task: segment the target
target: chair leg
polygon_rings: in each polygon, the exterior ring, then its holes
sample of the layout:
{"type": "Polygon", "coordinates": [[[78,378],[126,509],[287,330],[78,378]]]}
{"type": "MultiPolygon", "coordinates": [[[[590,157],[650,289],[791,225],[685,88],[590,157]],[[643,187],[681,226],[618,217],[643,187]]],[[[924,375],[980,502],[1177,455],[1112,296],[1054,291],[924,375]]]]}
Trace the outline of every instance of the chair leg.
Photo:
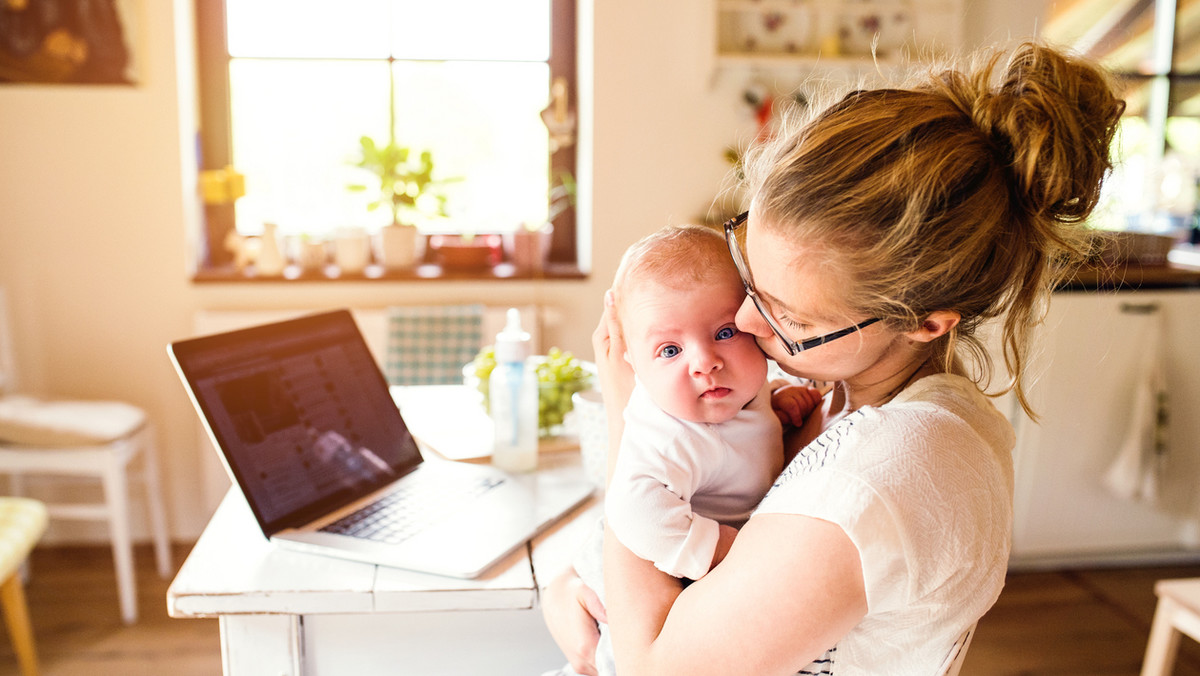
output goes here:
{"type": "Polygon", "coordinates": [[[138,614],[127,493],[127,484],[124,462],[113,462],[105,469],[103,480],[105,499],[107,506],[122,620],[127,624],[136,624],[138,614]]]}
{"type": "Polygon", "coordinates": [[[143,475],[153,540],[158,574],[164,579],[169,579],[173,572],[173,566],[163,498],[154,432],[152,427],[148,426],[143,432],[143,475]]]}
{"type": "Polygon", "coordinates": [[[1173,625],[1173,617],[1177,610],[1173,599],[1160,597],[1153,621],[1141,672],[1141,676],[1167,676],[1171,673],[1180,643],[1181,634],[1173,625]]]}
{"type": "Polygon", "coordinates": [[[0,603],[22,676],[37,676],[39,670],[33,633],[20,575],[14,572],[0,587],[0,603]]]}

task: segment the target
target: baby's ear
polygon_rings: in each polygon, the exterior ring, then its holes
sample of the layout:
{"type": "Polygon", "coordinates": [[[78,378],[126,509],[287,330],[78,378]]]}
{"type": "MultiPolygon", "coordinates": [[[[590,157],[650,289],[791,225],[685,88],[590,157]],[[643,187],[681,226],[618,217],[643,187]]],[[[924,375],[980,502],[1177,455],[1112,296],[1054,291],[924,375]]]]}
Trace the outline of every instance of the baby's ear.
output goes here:
{"type": "Polygon", "coordinates": [[[917,329],[906,334],[911,339],[918,342],[930,342],[948,333],[956,327],[962,318],[959,312],[939,310],[931,313],[923,320],[917,329]]]}

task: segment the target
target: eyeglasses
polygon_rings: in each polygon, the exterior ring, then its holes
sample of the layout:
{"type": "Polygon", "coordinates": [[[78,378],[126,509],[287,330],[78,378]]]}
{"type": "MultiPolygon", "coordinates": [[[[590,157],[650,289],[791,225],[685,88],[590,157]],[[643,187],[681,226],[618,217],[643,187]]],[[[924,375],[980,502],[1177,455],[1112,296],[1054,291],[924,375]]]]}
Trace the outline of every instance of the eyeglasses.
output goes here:
{"type": "Polygon", "coordinates": [[[878,317],[868,319],[853,326],[820,336],[800,341],[794,341],[787,336],[764,302],[757,293],[752,283],[750,270],[738,242],[738,231],[745,226],[749,212],[744,212],[724,223],[725,236],[730,253],[745,289],[747,296],[751,298],[757,310],[781,342],[790,357],[799,353],[819,346],[855,332],[880,320],[878,317]]]}

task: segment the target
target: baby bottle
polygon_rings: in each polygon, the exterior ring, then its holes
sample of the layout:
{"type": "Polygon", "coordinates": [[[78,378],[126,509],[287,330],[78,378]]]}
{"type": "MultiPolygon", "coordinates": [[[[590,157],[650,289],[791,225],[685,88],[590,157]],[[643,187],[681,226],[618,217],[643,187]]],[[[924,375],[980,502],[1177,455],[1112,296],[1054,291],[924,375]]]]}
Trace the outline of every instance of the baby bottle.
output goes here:
{"type": "Polygon", "coordinates": [[[537,463],[538,441],[538,384],[534,361],[530,359],[532,348],[530,334],[522,329],[520,314],[516,308],[510,308],[507,312],[505,328],[495,337],[495,366],[490,376],[488,389],[494,430],[493,464],[507,471],[524,472],[533,470],[537,463]]]}

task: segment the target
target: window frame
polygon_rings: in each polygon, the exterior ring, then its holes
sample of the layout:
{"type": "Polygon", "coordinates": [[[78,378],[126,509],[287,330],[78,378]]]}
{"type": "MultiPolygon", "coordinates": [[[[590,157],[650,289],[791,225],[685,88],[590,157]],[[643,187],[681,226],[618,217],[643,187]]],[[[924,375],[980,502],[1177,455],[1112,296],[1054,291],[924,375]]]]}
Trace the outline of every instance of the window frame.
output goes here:
{"type": "MultiPolygon", "coordinates": [[[[197,137],[201,171],[219,170],[232,165],[232,122],[230,108],[230,89],[225,0],[195,2],[199,126],[197,137]]],[[[584,278],[578,260],[576,208],[562,210],[554,219],[547,265],[536,271],[517,271],[503,265],[480,271],[446,270],[435,264],[423,264],[412,270],[384,271],[372,265],[362,274],[332,277],[324,275],[294,277],[303,281],[383,279],[402,280],[484,278],[584,278]]],[[[235,268],[232,254],[223,244],[231,232],[237,232],[234,204],[204,204],[202,231],[197,238],[198,250],[194,252],[195,269],[192,281],[246,281],[252,277],[235,268]]],[[[573,111],[578,110],[576,34],[577,9],[575,0],[551,0],[551,34],[547,93],[557,77],[567,81],[567,108],[573,111]]],[[[577,143],[550,151],[549,174],[551,180],[565,171],[577,177],[577,143]]]]}
{"type": "MultiPolygon", "coordinates": [[[[1107,66],[1125,91],[1135,91],[1144,87],[1148,92],[1144,111],[1133,114],[1127,109],[1126,117],[1143,117],[1150,135],[1147,152],[1137,154],[1147,160],[1149,176],[1156,175],[1164,160],[1167,149],[1167,128],[1173,109],[1177,104],[1176,93],[1181,88],[1200,83],[1200,71],[1193,67],[1189,68],[1180,62],[1182,4],[1173,0],[1151,0],[1153,21],[1150,30],[1149,51],[1140,63],[1130,67],[1107,66]]],[[[1087,57],[1096,59],[1103,64],[1103,55],[1097,54],[1095,50],[1110,49],[1120,44],[1122,32],[1128,27],[1129,17],[1141,5],[1134,5],[1123,19],[1109,27],[1102,37],[1080,51],[1087,57]]],[[[1154,221],[1162,215],[1156,197],[1146,210],[1125,212],[1126,218],[1136,217],[1138,222],[1121,224],[1124,229],[1154,231],[1154,221]]],[[[1195,225],[1191,236],[1195,237],[1195,225]]]]}

